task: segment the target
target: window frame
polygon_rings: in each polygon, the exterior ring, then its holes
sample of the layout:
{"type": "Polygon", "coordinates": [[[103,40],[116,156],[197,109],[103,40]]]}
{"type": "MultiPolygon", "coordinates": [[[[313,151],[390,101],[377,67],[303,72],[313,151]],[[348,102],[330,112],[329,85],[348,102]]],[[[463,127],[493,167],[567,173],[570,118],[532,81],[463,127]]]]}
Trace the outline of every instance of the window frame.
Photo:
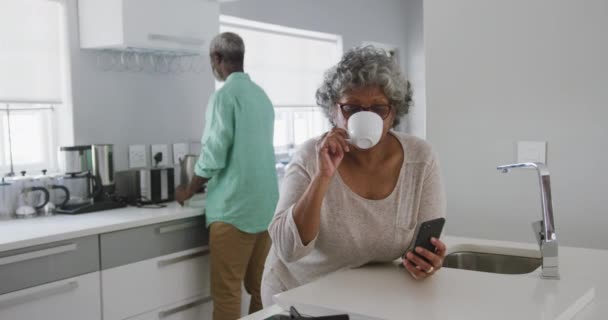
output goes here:
{"type": "MultiPolygon", "coordinates": [[[[343,52],[343,39],[342,35],[319,32],[273,24],[250,20],[227,15],[220,15],[220,32],[226,27],[244,29],[286,36],[302,38],[325,41],[335,43],[338,57],[342,56],[343,52]]],[[[295,120],[297,112],[323,112],[319,106],[315,105],[300,104],[296,105],[292,104],[277,104],[273,103],[275,110],[275,115],[278,113],[283,113],[287,115],[288,126],[286,134],[288,143],[285,145],[275,145],[275,152],[279,158],[291,155],[297,146],[295,139],[295,120]]],[[[323,126],[325,132],[331,128],[329,120],[325,120],[323,126]]],[[[216,82],[216,88],[222,87],[220,83],[216,82]]],[[[322,78],[322,75],[320,75],[319,82],[322,78]]]]}
{"type": "Polygon", "coordinates": [[[57,80],[62,82],[61,101],[20,99],[11,101],[7,100],[0,100],[0,113],[2,117],[0,140],[1,144],[0,149],[0,157],[4,157],[4,153],[6,149],[4,137],[4,119],[8,108],[11,114],[22,112],[39,112],[43,118],[42,123],[45,127],[42,133],[47,139],[41,147],[45,158],[42,163],[31,163],[27,164],[17,163],[10,163],[11,159],[5,163],[4,159],[0,159],[0,176],[11,174],[17,174],[21,171],[26,171],[30,174],[43,169],[53,172],[59,172],[59,145],[74,145],[73,107],[72,109],[70,53],[69,12],[66,0],[51,0],[59,6],[59,47],[59,55],[60,73],[57,80]]]}

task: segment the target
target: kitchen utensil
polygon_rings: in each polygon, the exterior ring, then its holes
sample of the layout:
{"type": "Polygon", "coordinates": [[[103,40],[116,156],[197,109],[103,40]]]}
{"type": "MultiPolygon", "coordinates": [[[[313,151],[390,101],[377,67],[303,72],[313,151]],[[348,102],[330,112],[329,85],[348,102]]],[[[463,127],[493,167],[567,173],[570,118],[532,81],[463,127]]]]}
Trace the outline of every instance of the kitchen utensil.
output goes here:
{"type": "Polygon", "coordinates": [[[69,201],[59,207],[64,207],[68,205],[73,206],[88,204],[92,203],[94,196],[101,192],[101,186],[98,185],[90,173],[87,172],[83,173],[73,173],[62,177],[62,182],[69,192],[69,201]]]}
{"type": "Polygon", "coordinates": [[[199,156],[193,154],[189,154],[184,156],[184,157],[180,159],[180,185],[186,185],[190,183],[192,179],[195,175],[194,169],[198,160],[199,156]]]}
{"type": "Polygon", "coordinates": [[[34,215],[48,204],[50,196],[49,193],[41,183],[41,181],[35,180],[32,176],[27,176],[25,171],[21,171],[21,176],[12,178],[11,181],[17,194],[17,203],[15,213],[16,216],[20,218],[29,217],[34,215]]]}
{"type": "Polygon", "coordinates": [[[16,207],[16,197],[15,190],[14,186],[10,183],[6,182],[3,177],[0,183],[0,219],[6,219],[11,217],[15,213],[16,207]]]}
{"type": "Polygon", "coordinates": [[[98,145],[92,145],[92,169],[93,175],[99,178],[102,186],[105,187],[110,187],[114,186],[114,170],[113,149],[113,145],[109,144],[100,144],[98,145]]]}
{"type": "Polygon", "coordinates": [[[47,175],[47,170],[42,170],[42,175],[35,178],[49,193],[49,200],[46,206],[43,208],[42,213],[48,215],[54,213],[55,208],[65,206],[70,199],[70,193],[68,189],[63,184],[63,177],[55,175],[47,175]]]}
{"type": "Polygon", "coordinates": [[[91,171],[92,167],[91,145],[82,145],[80,146],[68,146],[60,147],[60,165],[63,172],[68,173],[77,173],[91,171]]]}
{"type": "Polygon", "coordinates": [[[362,111],[356,113],[349,118],[347,125],[350,141],[354,145],[361,149],[367,149],[371,148],[377,144],[381,137],[383,129],[383,123],[382,118],[373,112],[366,111],[362,111]]]}

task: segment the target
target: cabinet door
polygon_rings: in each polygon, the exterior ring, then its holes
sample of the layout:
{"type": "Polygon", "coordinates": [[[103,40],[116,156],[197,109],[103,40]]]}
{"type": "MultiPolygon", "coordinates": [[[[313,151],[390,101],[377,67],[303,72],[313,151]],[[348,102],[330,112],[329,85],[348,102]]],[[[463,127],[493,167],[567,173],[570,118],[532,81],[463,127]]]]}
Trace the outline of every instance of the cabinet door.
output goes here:
{"type": "Polygon", "coordinates": [[[57,281],[99,271],[99,245],[98,236],[89,236],[83,238],[73,239],[3,252],[0,252],[0,295],[57,281]]]}
{"type": "Polygon", "coordinates": [[[209,296],[210,292],[209,279],[209,272],[208,247],[201,247],[163,256],[102,271],[103,304],[104,320],[119,320],[156,309],[194,296],[209,296]]]}
{"type": "Polygon", "coordinates": [[[196,0],[131,0],[123,2],[125,42],[127,46],[164,50],[191,50],[199,53],[205,52],[211,37],[219,32],[219,4],[216,2],[196,0]]]}
{"type": "Polygon", "coordinates": [[[204,297],[198,296],[198,297],[187,299],[177,303],[172,304],[145,314],[130,318],[127,320],[211,320],[213,317],[213,305],[210,297],[204,297]]]}
{"type": "Polygon", "coordinates": [[[99,271],[81,276],[58,281],[6,294],[0,296],[0,319],[21,320],[47,320],[51,319],[72,320],[101,320],[100,276],[99,271]]]}
{"type": "Polygon", "coordinates": [[[204,246],[208,244],[208,234],[205,224],[204,216],[195,218],[185,219],[113,232],[100,235],[101,259],[101,264],[102,270],[113,268],[129,264],[204,246]]]}

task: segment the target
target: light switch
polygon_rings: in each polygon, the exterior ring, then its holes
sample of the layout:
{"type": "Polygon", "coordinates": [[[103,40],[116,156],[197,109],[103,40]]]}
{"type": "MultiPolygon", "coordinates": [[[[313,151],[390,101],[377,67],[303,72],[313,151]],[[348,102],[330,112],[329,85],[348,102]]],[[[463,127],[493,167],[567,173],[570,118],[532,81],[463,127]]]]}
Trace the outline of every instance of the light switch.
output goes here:
{"type": "Polygon", "coordinates": [[[547,144],[546,141],[519,141],[517,144],[517,163],[532,162],[538,162],[545,163],[547,162],[546,155],[547,144]]]}
{"type": "Polygon", "coordinates": [[[168,166],[171,161],[169,158],[169,148],[167,144],[156,144],[151,146],[151,163],[152,167],[155,167],[168,166]],[[154,158],[157,153],[162,153],[162,158],[160,162],[157,164],[155,159],[154,158]]]}
{"type": "Polygon", "coordinates": [[[129,145],[129,168],[140,168],[149,166],[149,154],[147,145],[129,145]]]}

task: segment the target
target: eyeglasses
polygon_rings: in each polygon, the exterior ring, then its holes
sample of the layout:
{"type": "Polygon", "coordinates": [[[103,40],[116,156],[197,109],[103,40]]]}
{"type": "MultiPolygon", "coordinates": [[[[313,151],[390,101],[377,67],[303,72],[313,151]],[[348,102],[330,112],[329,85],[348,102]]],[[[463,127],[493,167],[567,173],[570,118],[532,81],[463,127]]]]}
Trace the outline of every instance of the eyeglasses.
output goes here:
{"type": "Polygon", "coordinates": [[[343,116],[347,119],[356,113],[363,111],[369,111],[375,113],[379,116],[384,120],[388,118],[391,113],[392,107],[389,105],[381,105],[383,104],[376,105],[372,105],[366,108],[362,106],[353,104],[337,104],[341,110],[343,116]]]}

